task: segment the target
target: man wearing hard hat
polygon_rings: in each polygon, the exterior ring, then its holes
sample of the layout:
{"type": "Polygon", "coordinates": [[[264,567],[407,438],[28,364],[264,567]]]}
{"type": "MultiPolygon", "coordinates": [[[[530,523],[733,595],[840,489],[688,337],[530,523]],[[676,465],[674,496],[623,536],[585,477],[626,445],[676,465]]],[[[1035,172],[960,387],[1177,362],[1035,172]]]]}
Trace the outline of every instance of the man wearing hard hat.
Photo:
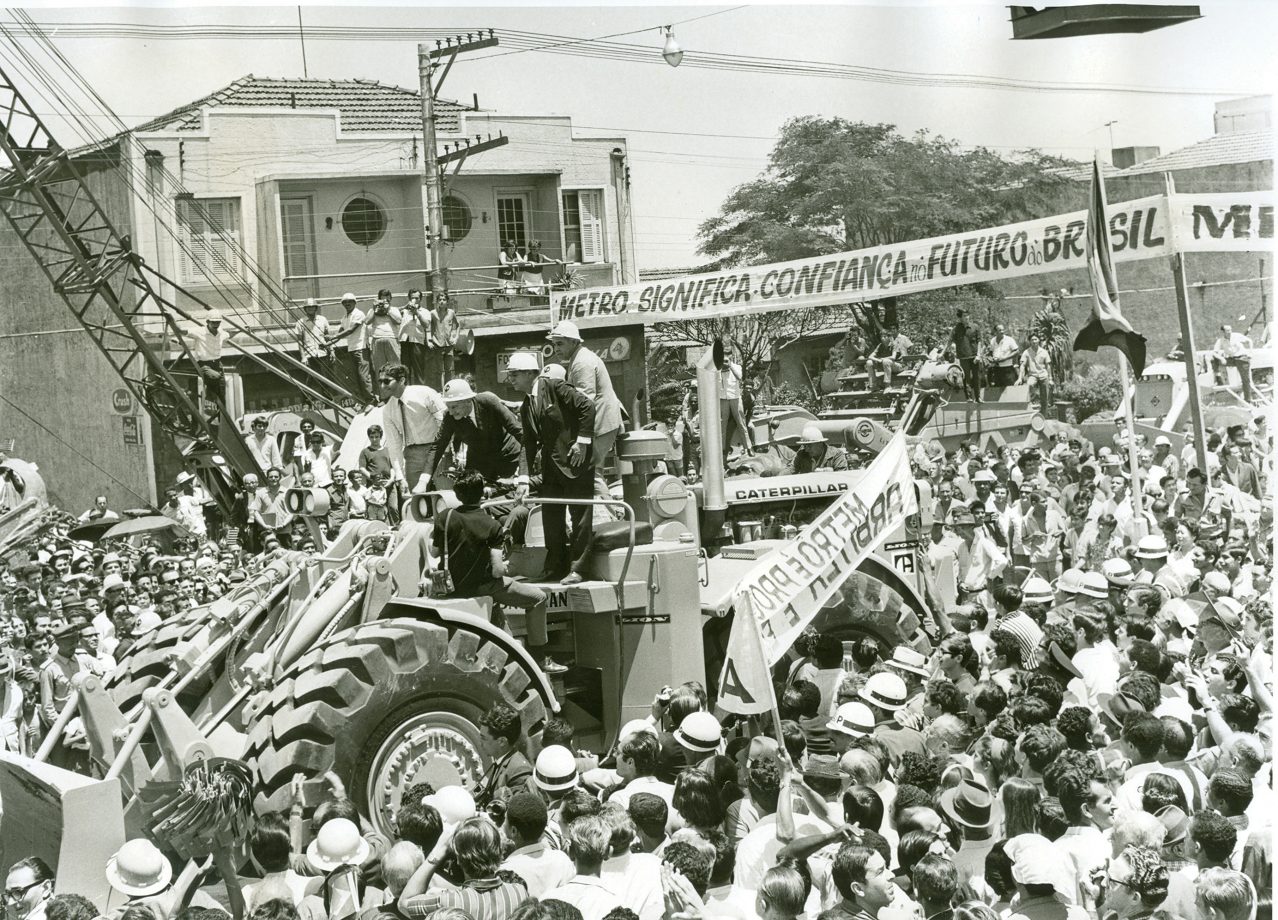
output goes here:
{"type": "Polygon", "coordinates": [[[445,449],[452,445],[455,468],[476,470],[488,483],[517,475],[523,431],[519,420],[496,394],[489,392],[476,392],[467,380],[458,378],[446,382],[441,395],[447,409],[433,449],[433,458],[428,471],[428,481],[433,480],[434,471],[445,449]],[[464,446],[464,463],[457,460],[464,446]]]}
{"type": "Polygon", "coordinates": [[[808,425],[803,428],[800,439],[797,444],[798,448],[791,465],[791,473],[808,473],[820,470],[845,471],[849,469],[848,455],[843,449],[829,445],[821,430],[816,425],[808,425]]]}
{"type": "Polygon", "coordinates": [[[583,344],[581,335],[575,323],[565,320],[558,323],[547,337],[553,348],[557,359],[565,369],[567,382],[586,395],[594,405],[593,460],[595,497],[610,498],[610,492],[602,473],[622,427],[621,404],[614,392],[612,383],[603,360],[583,344]]]}
{"type": "MultiPolygon", "coordinates": [[[[507,371],[512,386],[526,397],[519,411],[527,466],[521,479],[521,492],[525,492],[532,483],[535,463],[540,463],[540,495],[546,498],[589,499],[592,495],[592,448],[594,425],[594,404],[586,395],[562,380],[543,376],[536,354],[518,351],[511,356],[507,371]]],[[[575,584],[583,580],[593,526],[591,505],[553,505],[543,505],[542,514],[547,552],[545,570],[540,580],[575,584]],[[571,545],[565,518],[569,513],[572,521],[571,545]]]]}

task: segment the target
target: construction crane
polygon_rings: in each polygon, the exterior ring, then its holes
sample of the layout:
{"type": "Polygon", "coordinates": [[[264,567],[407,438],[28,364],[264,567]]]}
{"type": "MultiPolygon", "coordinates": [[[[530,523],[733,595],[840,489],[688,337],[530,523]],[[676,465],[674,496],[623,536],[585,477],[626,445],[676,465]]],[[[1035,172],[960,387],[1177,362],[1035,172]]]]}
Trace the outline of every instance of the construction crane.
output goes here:
{"type": "MultiPolygon", "coordinates": [[[[132,247],[129,237],[119,232],[96,198],[70,153],[59,144],[7,72],[0,67],[0,149],[8,169],[0,173],[0,212],[31,254],[59,296],[152,419],[168,432],[194,442],[188,454],[199,462],[205,484],[224,513],[230,512],[236,484],[219,470],[218,456],[237,479],[248,473],[263,474],[221,396],[205,392],[206,411],[173,370],[184,363],[196,368],[189,331],[184,331],[179,320],[202,322],[159,293],[161,284],[181,291],[180,287],[148,265],[132,247]],[[166,362],[164,351],[172,349],[174,359],[166,362]]],[[[245,350],[249,359],[301,389],[306,396],[348,416],[351,412],[328,395],[245,350]]],[[[234,323],[227,324],[257,343],[272,347],[251,330],[234,323]]],[[[284,363],[303,375],[314,375],[304,364],[284,355],[284,363]]]]}

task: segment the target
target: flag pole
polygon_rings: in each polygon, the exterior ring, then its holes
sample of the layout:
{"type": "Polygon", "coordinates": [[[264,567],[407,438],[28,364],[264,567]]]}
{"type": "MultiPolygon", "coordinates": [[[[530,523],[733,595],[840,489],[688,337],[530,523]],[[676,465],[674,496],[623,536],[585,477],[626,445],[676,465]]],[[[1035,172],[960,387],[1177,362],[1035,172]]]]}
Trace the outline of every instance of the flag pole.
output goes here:
{"type": "MultiPolygon", "coordinates": [[[[749,595],[744,593],[740,596],[736,611],[737,616],[742,615],[742,602],[744,606],[744,611],[750,623],[749,634],[755,646],[759,661],[767,668],[767,660],[764,650],[760,624],[749,595]]],[[[767,693],[773,725],[773,730],[782,754],[786,753],[777,698],[769,669],[767,683],[767,693]]]]}
{"type": "Polygon", "coordinates": [[[1119,371],[1122,382],[1122,396],[1125,409],[1125,425],[1127,429],[1126,443],[1131,481],[1130,497],[1138,538],[1147,535],[1147,524],[1143,512],[1143,486],[1135,439],[1135,413],[1134,380],[1130,366],[1125,354],[1120,349],[1118,353],[1119,371]]]}
{"type": "Polygon", "coordinates": [[[1170,261],[1177,301],[1183,356],[1185,366],[1192,426],[1195,442],[1195,454],[1199,470],[1207,474],[1207,448],[1200,393],[1198,384],[1197,357],[1185,271],[1184,259],[1175,231],[1178,223],[1172,210],[1172,200],[1175,193],[1174,177],[1168,171],[1164,175],[1169,224],[1173,231],[1169,234],[1172,246],[1170,261]]]}

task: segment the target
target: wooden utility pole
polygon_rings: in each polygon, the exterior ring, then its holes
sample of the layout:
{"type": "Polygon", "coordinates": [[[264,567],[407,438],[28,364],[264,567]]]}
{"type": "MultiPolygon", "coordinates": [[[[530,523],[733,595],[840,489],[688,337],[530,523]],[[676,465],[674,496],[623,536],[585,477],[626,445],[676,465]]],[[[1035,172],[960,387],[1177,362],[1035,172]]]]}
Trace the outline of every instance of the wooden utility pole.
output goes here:
{"type": "Polygon", "coordinates": [[[468,155],[503,145],[509,141],[503,137],[484,141],[477,135],[475,145],[465,138],[443,155],[438,154],[435,111],[436,97],[458,54],[498,46],[493,30],[487,30],[487,35],[482,31],[435,43],[434,49],[423,43],[418,45],[419,73],[424,145],[423,156],[423,197],[426,215],[426,245],[429,256],[431,293],[435,307],[442,312],[448,308],[448,275],[445,230],[443,215],[444,183],[444,164],[457,160],[456,173],[468,155]],[[440,60],[444,60],[443,73],[436,79],[434,73],[440,60]]]}

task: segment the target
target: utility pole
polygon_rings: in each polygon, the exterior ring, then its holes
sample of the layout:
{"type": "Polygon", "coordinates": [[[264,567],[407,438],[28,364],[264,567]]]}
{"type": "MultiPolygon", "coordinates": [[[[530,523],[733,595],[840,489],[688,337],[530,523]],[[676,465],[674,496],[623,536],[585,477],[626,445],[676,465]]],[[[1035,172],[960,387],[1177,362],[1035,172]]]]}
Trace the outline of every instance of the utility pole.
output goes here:
{"type": "Polygon", "coordinates": [[[444,196],[443,165],[457,160],[456,173],[468,155],[503,145],[508,142],[504,136],[484,142],[478,135],[474,145],[467,138],[441,156],[437,147],[435,108],[436,97],[458,54],[497,46],[496,34],[490,29],[485,37],[484,31],[437,42],[433,49],[424,43],[418,45],[419,75],[424,142],[423,157],[423,197],[426,215],[426,243],[430,266],[430,284],[433,302],[440,312],[447,310],[448,294],[448,275],[442,204],[444,196]],[[434,73],[441,58],[445,61],[442,74],[436,80],[434,73]]]}

